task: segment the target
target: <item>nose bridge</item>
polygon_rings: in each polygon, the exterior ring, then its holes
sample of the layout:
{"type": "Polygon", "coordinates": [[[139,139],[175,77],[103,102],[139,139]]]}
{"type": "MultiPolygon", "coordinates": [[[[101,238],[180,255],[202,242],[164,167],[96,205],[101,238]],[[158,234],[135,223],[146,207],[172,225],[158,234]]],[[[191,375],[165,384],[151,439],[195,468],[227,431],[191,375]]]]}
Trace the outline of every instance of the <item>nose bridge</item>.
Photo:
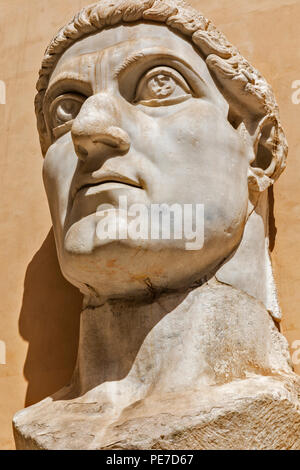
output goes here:
{"type": "Polygon", "coordinates": [[[87,135],[91,136],[95,134],[103,132],[107,127],[120,125],[119,113],[113,95],[106,91],[105,92],[101,92],[88,98],[83,105],[78,115],[74,121],[72,128],[72,133],[80,135],[87,135]]]}
{"type": "Polygon", "coordinates": [[[127,151],[130,146],[130,142],[128,134],[121,127],[121,118],[119,108],[112,90],[105,90],[94,95],[88,98],[83,105],[79,113],[75,119],[72,126],[72,137],[76,153],[80,159],[85,158],[90,155],[103,151],[105,147],[117,148],[123,151],[127,151]]]}
{"type": "Polygon", "coordinates": [[[87,99],[83,105],[74,123],[74,132],[84,133],[91,135],[96,132],[102,132],[103,128],[119,124],[118,119],[119,115],[114,96],[113,82],[110,78],[110,70],[111,54],[109,48],[95,53],[94,61],[91,70],[91,78],[93,85],[94,94],[87,99]]]}

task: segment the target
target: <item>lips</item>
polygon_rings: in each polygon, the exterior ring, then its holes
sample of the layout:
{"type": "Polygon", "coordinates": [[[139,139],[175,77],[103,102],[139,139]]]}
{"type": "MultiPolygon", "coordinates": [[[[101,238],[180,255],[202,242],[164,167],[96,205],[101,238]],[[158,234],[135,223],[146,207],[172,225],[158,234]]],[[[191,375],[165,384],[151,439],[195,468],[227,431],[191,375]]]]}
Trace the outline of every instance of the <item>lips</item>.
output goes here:
{"type": "Polygon", "coordinates": [[[111,172],[105,173],[96,177],[91,176],[86,178],[81,178],[75,186],[73,194],[73,199],[79,191],[90,188],[106,184],[107,183],[118,183],[123,185],[141,189],[143,189],[141,182],[120,174],[116,172],[111,172]]]}

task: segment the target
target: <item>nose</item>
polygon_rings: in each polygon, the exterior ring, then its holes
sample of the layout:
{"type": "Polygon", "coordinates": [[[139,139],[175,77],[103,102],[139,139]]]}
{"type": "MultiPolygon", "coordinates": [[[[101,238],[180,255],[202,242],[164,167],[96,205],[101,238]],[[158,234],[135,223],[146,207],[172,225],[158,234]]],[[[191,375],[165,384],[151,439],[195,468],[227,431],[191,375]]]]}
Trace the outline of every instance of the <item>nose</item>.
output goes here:
{"type": "Polygon", "coordinates": [[[75,152],[80,160],[84,160],[89,157],[103,153],[115,151],[124,153],[128,152],[130,145],[130,138],[126,131],[120,127],[121,121],[120,110],[116,102],[116,98],[108,93],[99,93],[88,98],[83,104],[79,113],[73,123],[71,131],[75,152]]]}

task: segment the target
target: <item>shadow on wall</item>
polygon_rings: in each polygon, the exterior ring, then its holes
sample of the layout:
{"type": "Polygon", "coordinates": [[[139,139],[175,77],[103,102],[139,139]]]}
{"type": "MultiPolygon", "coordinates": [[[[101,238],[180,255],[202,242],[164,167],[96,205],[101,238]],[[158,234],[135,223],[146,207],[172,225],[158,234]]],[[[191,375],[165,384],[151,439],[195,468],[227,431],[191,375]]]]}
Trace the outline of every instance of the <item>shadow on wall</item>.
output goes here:
{"type": "Polygon", "coordinates": [[[57,258],[53,233],[51,230],[40,249],[35,255],[27,268],[24,285],[23,302],[19,320],[19,328],[21,336],[29,343],[27,355],[24,367],[24,375],[28,383],[25,406],[28,406],[37,402],[57,391],[69,382],[75,365],[78,346],[80,313],[82,305],[82,296],[77,289],[67,282],[63,277],[60,270],[57,258]]]}
{"type": "Polygon", "coordinates": [[[275,206],[274,193],[274,188],[272,185],[269,189],[268,195],[269,205],[269,244],[270,252],[273,252],[275,246],[275,242],[277,233],[276,223],[274,213],[275,206]]]}

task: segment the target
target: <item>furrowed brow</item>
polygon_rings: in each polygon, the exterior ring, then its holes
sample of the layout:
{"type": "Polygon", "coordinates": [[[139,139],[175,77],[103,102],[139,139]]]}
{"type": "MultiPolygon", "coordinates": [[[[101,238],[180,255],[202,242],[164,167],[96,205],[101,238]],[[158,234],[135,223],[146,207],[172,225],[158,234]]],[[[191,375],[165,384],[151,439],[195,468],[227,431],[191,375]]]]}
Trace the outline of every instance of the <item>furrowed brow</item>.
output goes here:
{"type": "Polygon", "coordinates": [[[117,67],[114,73],[114,78],[118,78],[119,75],[131,65],[141,60],[146,57],[144,53],[135,53],[137,54],[132,54],[125,59],[122,64],[117,67]]]}
{"type": "Polygon", "coordinates": [[[64,92],[75,92],[87,94],[92,94],[92,88],[90,83],[82,78],[83,77],[75,72],[66,71],[59,74],[53,81],[49,86],[45,94],[44,102],[50,100],[57,95],[59,91],[64,92]]]}
{"type": "Polygon", "coordinates": [[[114,72],[114,78],[117,78],[132,65],[136,63],[148,60],[152,58],[156,58],[160,55],[162,62],[164,58],[168,60],[172,60],[180,63],[195,74],[206,86],[208,86],[206,82],[203,77],[199,75],[189,63],[179,56],[174,54],[171,50],[164,49],[164,52],[162,52],[161,48],[153,47],[154,48],[147,49],[141,52],[131,54],[118,66],[114,72]]]}

